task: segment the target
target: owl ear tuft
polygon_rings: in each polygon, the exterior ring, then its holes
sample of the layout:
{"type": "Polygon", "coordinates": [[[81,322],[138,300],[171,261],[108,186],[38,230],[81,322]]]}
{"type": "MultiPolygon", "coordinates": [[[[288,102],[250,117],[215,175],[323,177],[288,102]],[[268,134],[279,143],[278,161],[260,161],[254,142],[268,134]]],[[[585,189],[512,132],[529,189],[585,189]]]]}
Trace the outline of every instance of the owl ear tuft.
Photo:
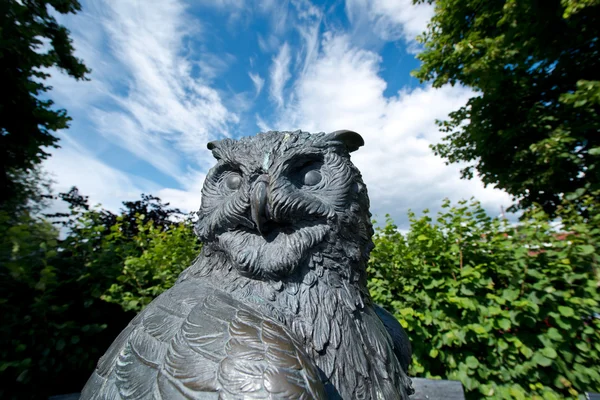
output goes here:
{"type": "Polygon", "coordinates": [[[364,139],[357,133],[353,131],[347,130],[339,130],[334,132],[330,133],[325,136],[325,140],[330,141],[338,141],[344,144],[349,152],[355,151],[359,148],[364,145],[364,139]]]}
{"type": "Polygon", "coordinates": [[[215,140],[217,141],[212,141],[207,143],[207,147],[209,151],[210,149],[213,155],[217,160],[221,159],[221,156],[219,150],[220,145],[219,147],[221,141],[215,140]]]}

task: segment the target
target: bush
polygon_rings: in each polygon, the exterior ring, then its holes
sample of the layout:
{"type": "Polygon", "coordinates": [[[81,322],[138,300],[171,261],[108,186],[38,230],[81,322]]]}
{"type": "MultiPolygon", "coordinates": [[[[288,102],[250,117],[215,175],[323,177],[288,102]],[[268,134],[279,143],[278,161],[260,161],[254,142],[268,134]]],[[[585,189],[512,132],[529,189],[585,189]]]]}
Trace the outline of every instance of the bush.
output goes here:
{"type": "Polygon", "coordinates": [[[124,314],[120,307],[100,301],[92,292],[103,283],[86,279],[89,275],[87,265],[77,258],[63,257],[57,230],[48,222],[32,217],[27,213],[23,213],[18,220],[7,223],[8,216],[0,213],[0,313],[2,320],[0,333],[0,398],[46,398],[50,394],[65,393],[79,391],[102,353],[123,327],[124,314]]]}
{"type": "MultiPolygon", "coordinates": [[[[141,253],[127,256],[123,261],[121,274],[101,298],[105,301],[118,304],[126,311],[140,311],[158,295],[173,286],[179,274],[186,268],[190,266],[194,258],[199,254],[201,247],[193,231],[191,224],[182,223],[170,226],[168,229],[156,226],[153,220],[145,221],[145,215],[139,215],[137,221],[137,233],[131,240],[133,245],[137,247],[141,253]]],[[[122,220],[110,228],[112,233],[106,240],[121,242],[123,237],[122,220]]]]}
{"type": "Polygon", "coordinates": [[[548,217],[538,208],[525,213],[519,225],[488,217],[478,202],[463,201],[453,208],[448,200],[434,222],[427,212],[419,218],[410,212],[410,231],[405,235],[399,233],[389,218],[385,227],[377,230],[369,268],[371,293],[375,301],[392,311],[407,330],[413,346],[412,374],[429,378],[456,379],[463,383],[468,397],[556,399],[576,396],[585,391],[600,391],[600,320],[592,316],[599,310],[598,278],[600,223],[599,207],[590,196],[586,201],[585,216],[578,214],[568,203],[559,208],[560,230],[548,222],[548,217]]]}
{"type": "Polygon", "coordinates": [[[26,210],[19,213],[0,212],[0,313],[3,317],[0,333],[0,398],[46,398],[50,395],[79,392],[92,372],[99,358],[139,309],[154,297],[172,285],[180,271],[188,265],[200,249],[189,221],[177,223],[172,220],[180,215],[178,210],[168,208],[155,197],[142,195],[142,201],[124,203],[125,208],[119,216],[98,208],[90,208],[86,198],[74,190],[59,196],[69,204],[70,212],[48,216],[61,221],[64,237],[60,239],[58,230],[46,220],[35,218],[26,210]]]}

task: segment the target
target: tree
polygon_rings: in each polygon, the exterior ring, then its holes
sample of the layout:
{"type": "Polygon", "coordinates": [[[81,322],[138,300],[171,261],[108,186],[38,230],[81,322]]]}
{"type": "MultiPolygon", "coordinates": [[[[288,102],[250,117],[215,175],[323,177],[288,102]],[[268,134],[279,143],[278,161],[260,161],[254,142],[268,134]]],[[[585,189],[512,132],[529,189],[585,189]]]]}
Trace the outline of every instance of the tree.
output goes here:
{"type": "Polygon", "coordinates": [[[142,200],[127,202],[118,214],[89,205],[87,197],[74,188],[57,196],[68,204],[69,212],[47,216],[55,225],[27,210],[15,215],[0,209],[0,313],[3,317],[0,333],[0,398],[46,398],[50,395],[77,392],[82,388],[100,357],[134,315],[130,310],[137,310],[171,285],[179,274],[199,252],[199,245],[190,220],[174,222],[181,219],[179,210],[170,208],[154,196],[142,195],[142,200]],[[60,236],[56,225],[63,231],[60,236]]]}
{"type": "Polygon", "coordinates": [[[472,178],[476,171],[485,184],[495,185],[513,195],[522,209],[539,202],[551,215],[566,193],[574,197],[598,189],[600,183],[600,0],[514,0],[492,1],[470,0],[415,0],[415,3],[433,3],[436,10],[427,31],[419,39],[424,45],[424,51],[418,55],[423,65],[413,73],[422,81],[432,81],[434,87],[458,83],[472,88],[476,93],[465,106],[451,113],[448,120],[437,124],[448,134],[441,143],[432,146],[436,154],[446,158],[449,163],[468,163],[462,171],[462,178],[472,178]]]}
{"type": "MultiPolygon", "coordinates": [[[[201,246],[193,230],[193,225],[188,221],[171,225],[168,229],[155,225],[154,221],[139,213],[137,219],[137,233],[130,240],[132,245],[137,252],[131,252],[122,263],[122,271],[115,281],[102,297],[104,301],[120,304],[125,311],[133,310],[139,312],[157,296],[173,286],[180,273],[192,264],[193,259],[200,253],[201,246]]],[[[120,241],[126,231],[123,227],[123,218],[119,217],[118,222],[112,226],[109,241],[120,241]]]]}
{"type": "Polygon", "coordinates": [[[527,210],[519,225],[488,217],[479,203],[462,201],[454,206],[446,200],[437,216],[410,214],[410,230],[404,236],[389,219],[385,228],[377,230],[368,270],[370,291],[374,300],[392,312],[406,329],[413,348],[412,375],[430,378],[459,380],[464,384],[467,399],[549,399],[576,398],[586,391],[600,392],[600,319],[596,317],[600,304],[600,255],[600,206],[592,196],[584,195],[580,200],[589,212],[583,217],[575,204],[566,202],[556,209],[561,219],[560,232],[539,206],[527,210]]]}
{"type": "Polygon", "coordinates": [[[4,206],[13,202],[23,188],[19,178],[30,171],[49,155],[43,147],[57,147],[56,143],[58,139],[54,134],[57,130],[66,128],[70,119],[64,110],[54,110],[52,100],[42,98],[51,88],[43,83],[49,77],[48,68],[56,67],[78,80],[86,79],[86,74],[90,72],[82,62],[73,55],[74,50],[67,28],[58,24],[50,9],[62,14],[75,13],[82,8],[77,0],[2,0],[0,4],[0,87],[2,87],[2,97],[0,101],[0,205],[4,206]]]}
{"type": "Polygon", "coordinates": [[[156,227],[167,230],[178,222],[186,219],[193,218],[193,212],[188,218],[179,208],[169,208],[169,203],[163,203],[160,198],[152,195],[141,194],[141,200],[131,201],[124,201],[119,215],[99,207],[91,208],[88,201],[88,196],[81,195],[77,187],[73,187],[67,192],[61,193],[55,198],[61,200],[68,204],[69,212],[62,212],[44,215],[52,220],[54,224],[62,226],[73,232],[82,227],[77,217],[93,215],[98,224],[108,227],[115,225],[119,220],[119,228],[121,236],[130,240],[138,233],[139,223],[138,215],[143,215],[146,220],[152,222],[156,227]]]}

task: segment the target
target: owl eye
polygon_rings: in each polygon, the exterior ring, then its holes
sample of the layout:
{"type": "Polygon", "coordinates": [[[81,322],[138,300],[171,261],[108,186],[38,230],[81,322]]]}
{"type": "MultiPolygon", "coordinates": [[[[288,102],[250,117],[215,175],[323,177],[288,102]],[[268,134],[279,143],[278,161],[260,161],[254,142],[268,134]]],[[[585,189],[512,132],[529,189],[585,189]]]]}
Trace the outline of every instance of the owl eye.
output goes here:
{"type": "Polygon", "coordinates": [[[290,177],[296,186],[300,187],[311,187],[320,183],[323,179],[322,174],[323,160],[319,158],[309,157],[303,156],[305,157],[299,157],[291,167],[290,177]]]}
{"type": "Polygon", "coordinates": [[[313,186],[317,184],[321,181],[322,177],[320,171],[314,169],[307,171],[304,175],[303,180],[303,184],[306,186],[313,186]]]}
{"type": "Polygon", "coordinates": [[[242,180],[240,174],[236,173],[230,173],[225,179],[225,184],[229,190],[237,190],[241,186],[242,180]]]}

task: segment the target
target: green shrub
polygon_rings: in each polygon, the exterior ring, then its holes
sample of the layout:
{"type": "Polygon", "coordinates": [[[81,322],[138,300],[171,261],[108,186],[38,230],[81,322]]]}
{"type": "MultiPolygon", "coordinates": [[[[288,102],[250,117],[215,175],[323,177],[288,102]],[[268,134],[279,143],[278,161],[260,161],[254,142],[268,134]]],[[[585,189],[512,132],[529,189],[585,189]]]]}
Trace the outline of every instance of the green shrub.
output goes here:
{"type": "Polygon", "coordinates": [[[123,319],[131,319],[119,307],[102,301],[92,293],[103,284],[95,279],[95,274],[89,274],[88,267],[77,255],[84,249],[72,247],[64,258],[65,248],[61,248],[57,230],[50,223],[23,213],[17,221],[0,212],[0,313],[2,320],[0,327],[0,398],[7,399],[47,398],[51,394],[78,392],[89,376],[98,359],[123,326],[123,319]]]}
{"type": "Polygon", "coordinates": [[[3,318],[0,327],[0,399],[42,399],[52,395],[80,391],[99,359],[114,339],[141,307],[172,284],[180,271],[188,265],[199,250],[199,244],[192,231],[190,221],[180,223],[172,222],[179,214],[178,210],[169,209],[155,197],[142,195],[142,200],[124,203],[125,208],[117,215],[99,208],[90,208],[86,199],[75,189],[60,196],[69,204],[69,212],[48,216],[62,221],[64,238],[60,239],[58,229],[44,219],[32,217],[28,210],[18,213],[0,212],[0,314],[3,318]]]}
{"type": "Polygon", "coordinates": [[[600,223],[599,207],[590,196],[586,201],[585,216],[578,214],[567,204],[558,211],[561,221],[560,230],[548,221],[547,215],[538,209],[528,212],[517,226],[507,221],[488,217],[478,202],[463,201],[453,208],[448,200],[434,222],[427,212],[419,218],[410,212],[410,231],[405,235],[399,233],[389,218],[385,227],[377,230],[369,269],[370,277],[369,286],[374,300],[392,311],[407,330],[413,346],[412,374],[423,377],[461,380],[469,397],[553,399],[575,397],[585,391],[600,391],[600,320],[592,317],[599,309],[598,278],[600,223]]]}
{"type": "MultiPolygon", "coordinates": [[[[122,263],[122,272],[102,297],[105,301],[119,304],[126,311],[139,311],[148,304],[157,296],[172,286],[181,272],[191,264],[193,260],[199,253],[201,247],[191,225],[186,223],[174,224],[167,228],[156,226],[153,220],[145,221],[144,215],[139,215],[137,221],[137,233],[131,240],[131,244],[139,248],[135,254],[127,256],[122,263]]],[[[123,236],[122,221],[120,220],[110,228],[112,233],[108,236],[106,240],[120,242],[123,236]]]]}

